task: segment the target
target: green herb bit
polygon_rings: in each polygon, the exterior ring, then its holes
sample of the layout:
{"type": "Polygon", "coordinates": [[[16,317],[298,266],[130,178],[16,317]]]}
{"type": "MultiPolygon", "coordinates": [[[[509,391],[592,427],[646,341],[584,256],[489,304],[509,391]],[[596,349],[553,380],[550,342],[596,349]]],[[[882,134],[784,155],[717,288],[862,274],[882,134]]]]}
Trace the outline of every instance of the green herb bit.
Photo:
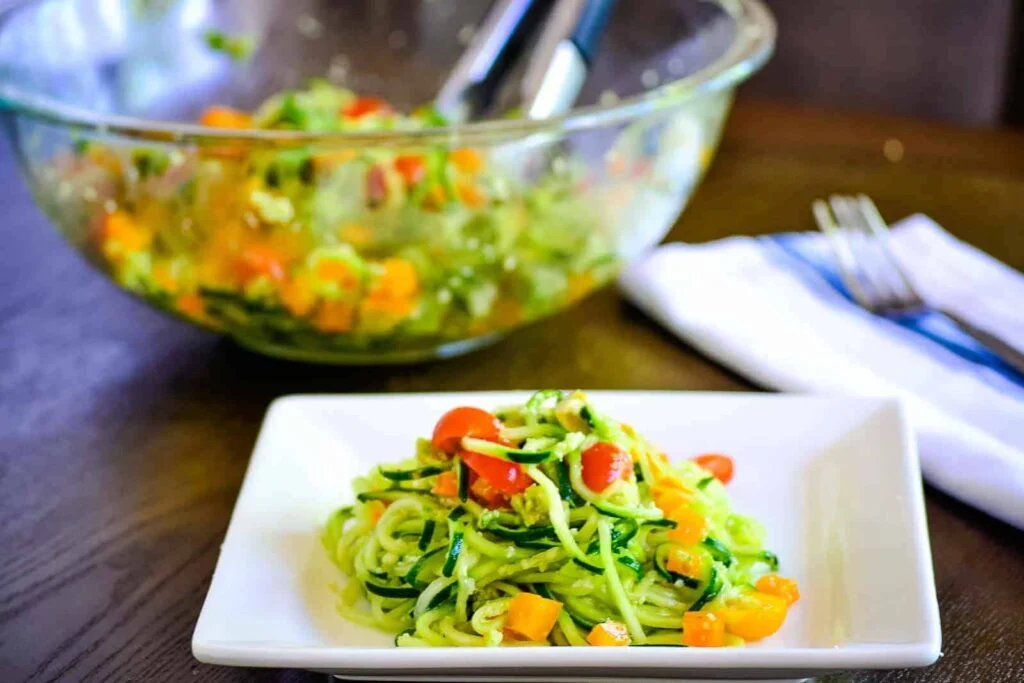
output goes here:
{"type": "Polygon", "coordinates": [[[141,180],[162,175],[166,171],[170,164],[170,158],[168,153],[162,149],[150,148],[142,148],[132,151],[132,160],[141,180]]]}
{"type": "Polygon", "coordinates": [[[204,36],[205,43],[212,51],[219,52],[238,62],[247,61],[252,55],[256,47],[256,39],[250,35],[232,36],[218,30],[208,30],[204,36]]]}

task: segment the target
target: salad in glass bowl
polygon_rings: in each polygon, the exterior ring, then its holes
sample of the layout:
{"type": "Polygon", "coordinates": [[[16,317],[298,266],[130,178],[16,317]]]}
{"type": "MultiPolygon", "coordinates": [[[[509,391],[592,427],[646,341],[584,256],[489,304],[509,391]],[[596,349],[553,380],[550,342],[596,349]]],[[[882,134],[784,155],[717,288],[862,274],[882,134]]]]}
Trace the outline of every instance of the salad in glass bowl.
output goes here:
{"type": "MultiPolygon", "coordinates": [[[[95,193],[87,249],[122,287],[173,313],[240,338],[321,353],[344,349],[357,352],[385,344],[392,348],[477,337],[533,320],[578,299],[614,274],[618,259],[612,237],[574,186],[583,181],[568,170],[515,190],[473,147],[409,149],[388,148],[251,152],[243,157],[216,148],[182,156],[157,147],[136,147],[127,158],[100,142],[83,144],[59,165],[60,180],[77,195],[91,187],[95,193]]],[[[439,123],[439,117],[430,107],[400,115],[385,101],[316,81],[307,89],[273,96],[252,115],[221,106],[209,108],[200,119],[205,126],[240,130],[367,131],[420,130],[439,123]]]]}
{"type": "MultiPolygon", "coordinates": [[[[417,11],[348,16],[325,2],[304,2],[297,15],[267,1],[122,3],[122,32],[109,15],[74,0],[29,0],[0,16],[0,102],[23,167],[40,204],[69,241],[124,289],[158,308],[271,355],[341,363],[399,362],[454,355],[496,339],[506,331],[564,309],[614,277],[620,265],[664,237],[709,164],[735,86],[766,58],[774,37],[770,17],[756,0],[681,3],[679,33],[664,41],[677,52],[646,56],[635,94],[626,85],[592,96],[601,102],[552,120],[499,119],[452,126],[428,103],[437,81],[458,55],[459,44],[444,42],[450,27],[414,2],[417,11]],[[46,20],[64,13],[90,39],[58,50],[45,39],[46,20]],[[385,56],[340,68],[339,44],[390,44],[385,56]],[[684,52],[694,60],[693,71],[669,80],[684,52]],[[245,40],[224,37],[221,27],[244,32],[245,40]],[[327,76],[301,80],[300,72],[327,76]]],[[[612,62],[595,64],[593,79],[622,64],[624,40],[611,31],[603,56],[612,62]]],[[[467,1],[447,3],[463,14],[487,9],[467,1]]]]}

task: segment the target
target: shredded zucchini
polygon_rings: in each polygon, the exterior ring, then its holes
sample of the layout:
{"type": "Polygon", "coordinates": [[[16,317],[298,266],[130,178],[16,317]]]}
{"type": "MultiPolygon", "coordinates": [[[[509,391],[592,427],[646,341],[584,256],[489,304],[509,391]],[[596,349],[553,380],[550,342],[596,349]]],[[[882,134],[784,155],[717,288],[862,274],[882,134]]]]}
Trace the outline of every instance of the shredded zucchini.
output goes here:
{"type": "MultiPolygon", "coordinates": [[[[377,469],[355,483],[358,503],[338,509],[326,522],[321,535],[326,553],[348,579],[338,594],[338,610],[344,618],[394,633],[397,647],[532,645],[587,645],[587,632],[608,619],[624,624],[634,645],[682,645],[683,614],[692,609],[715,610],[754,590],[751,585],[762,575],[778,568],[778,557],[764,546],[764,530],[757,522],[736,513],[722,484],[708,481],[709,472],[690,461],[669,465],[652,445],[630,429],[597,412],[581,392],[537,392],[526,404],[496,410],[502,444],[484,453],[506,468],[520,468],[524,490],[482,498],[474,485],[454,496],[433,493],[440,476],[473,482],[485,475],[466,471],[464,461],[418,440],[415,457],[391,467],[377,469]],[[515,596],[525,591],[562,604],[546,642],[510,638],[506,624],[515,596]],[[682,546],[673,534],[674,520],[654,502],[653,487],[667,477],[688,494],[691,507],[707,520],[707,535],[693,546],[682,546]],[[599,442],[616,444],[633,465],[603,491],[592,490],[584,480],[585,452],[599,442]],[[694,560],[692,576],[665,568],[670,554],[694,560]]],[[[461,447],[486,443],[478,438],[464,438],[461,447]]],[[[726,645],[743,645],[742,639],[729,634],[726,645]]]]}

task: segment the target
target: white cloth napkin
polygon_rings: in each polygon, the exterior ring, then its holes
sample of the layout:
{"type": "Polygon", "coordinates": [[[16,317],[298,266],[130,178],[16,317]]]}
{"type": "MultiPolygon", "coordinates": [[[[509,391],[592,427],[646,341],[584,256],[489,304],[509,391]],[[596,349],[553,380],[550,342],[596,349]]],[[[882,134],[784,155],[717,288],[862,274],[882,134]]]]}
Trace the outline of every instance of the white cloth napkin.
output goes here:
{"type": "MultiPolygon", "coordinates": [[[[619,281],[623,291],[633,302],[693,346],[760,385],[783,391],[902,396],[917,433],[924,476],[934,486],[1011,524],[1024,529],[1024,382],[973,341],[932,319],[902,324],[874,316],[855,305],[841,289],[824,236],[808,233],[756,239],[739,237],[701,245],[669,244],[629,268],[619,281]]],[[[926,301],[949,308],[979,326],[992,331],[1019,347],[1024,347],[1024,276],[952,237],[926,216],[911,216],[892,230],[892,245],[926,301]]]]}

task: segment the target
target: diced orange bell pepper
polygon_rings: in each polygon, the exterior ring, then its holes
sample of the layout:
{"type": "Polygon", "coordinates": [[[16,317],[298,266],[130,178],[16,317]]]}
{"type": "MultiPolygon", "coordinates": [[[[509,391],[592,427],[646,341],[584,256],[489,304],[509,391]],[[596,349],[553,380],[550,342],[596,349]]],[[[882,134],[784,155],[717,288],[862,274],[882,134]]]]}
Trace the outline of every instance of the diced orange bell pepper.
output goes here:
{"type": "Polygon", "coordinates": [[[657,506],[667,515],[668,515],[678,508],[686,507],[691,504],[691,496],[675,488],[663,487],[660,484],[652,487],[652,495],[657,506]]]}
{"type": "Polygon", "coordinates": [[[418,274],[414,265],[408,260],[397,258],[388,258],[382,262],[383,272],[371,286],[371,295],[377,295],[389,297],[406,298],[417,293],[419,286],[418,274]]]}
{"type": "Polygon", "coordinates": [[[362,247],[370,244],[373,240],[373,234],[371,230],[365,226],[359,223],[350,223],[343,226],[338,233],[341,239],[357,247],[362,247]]]}
{"type": "Polygon", "coordinates": [[[144,228],[129,214],[123,211],[115,211],[105,215],[101,229],[104,242],[104,252],[109,258],[115,255],[141,251],[149,247],[152,241],[152,234],[144,228]]]}
{"type": "Polygon", "coordinates": [[[699,612],[686,612],[683,617],[683,628],[682,641],[684,645],[695,647],[720,647],[724,645],[725,637],[725,621],[713,612],[697,611],[699,612]]]}
{"type": "Polygon", "coordinates": [[[431,491],[435,495],[443,497],[450,497],[455,498],[458,494],[458,482],[456,473],[452,471],[446,471],[438,475],[431,491]]]}
{"type": "Polygon", "coordinates": [[[788,609],[788,604],[784,598],[759,592],[755,592],[743,596],[721,609],[719,613],[729,633],[748,640],[760,640],[773,634],[783,625],[788,609]]]}
{"type": "Polygon", "coordinates": [[[243,284],[258,277],[265,276],[275,283],[283,281],[286,275],[286,269],[284,261],[277,251],[266,245],[258,244],[251,244],[243,249],[239,258],[236,268],[237,274],[243,284]]]}
{"type": "Polygon", "coordinates": [[[508,628],[502,628],[503,642],[518,643],[523,642],[525,639],[519,634],[515,632],[508,628]]]}
{"type": "Polygon", "coordinates": [[[631,639],[628,633],[626,626],[620,623],[609,620],[595,625],[587,637],[587,642],[593,646],[626,646],[631,643],[631,639]]]}
{"type": "Polygon", "coordinates": [[[505,627],[533,641],[542,641],[546,639],[554,626],[562,609],[562,603],[530,593],[522,592],[513,597],[509,606],[505,627]]]}
{"type": "Polygon", "coordinates": [[[375,524],[378,522],[386,510],[387,506],[384,501],[374,500],[367,503],[370,520],[375,524]]]}
{"type": "Polygon", "coordinates": [[[787,605],[791,605],[797,601],[800,597],[799,587],[795,581],[791,579],[782,577],[776,574],[770,574],[760,577],[757,581],[755,586],[760,593],[777,596],[786,600],[787,605]]]}
{"type": "Polygon", "coordinates": [[[669,553],[666,566],[669,571],[691,577],[696,578],[701,576],[703,567],[703,562],[701,557],[697,555],[690,555],[680,548],[675,548],[669,553]]]}
{"type": "Polygon", "coordinates": [[[193,319],[201,319],[206,315],[202,298],[196,294],[182,294],[176,298],[175,303],[177,310],[186,316],[193,319]]]}
{"type": "Polygon", "coordinates": [[[403,319],[413,312],[417,303],[416,295],[419,289],[418,275],[414,266],[406,259],[390,258],[382,262],[382,272],[372,282],[366,295],[360,303],[360,326],[370,331],[385,331],[395,326],[403,319]]]}
{"type": "Polygon", "coordinates": [[[280,295],[281,301],[285,308],[290,311],[293,315],[301,317],[305,316],[311,312],[317,301],[317,296],[313,289],[308,274],[300,273],[288,282],[282,290],[280,295]]]}
{"type": "Polygon", "coordinates": [[[481,189],[477,185],[467,182],[461,182],[455,187],[460,200],[464,205],[470,208],[481,208],[487,204],[487,197],[481,189]]]}
{"type": "Polygon", "coordinates": [[[469,148],[461,148],[450,151],[449,158],[456,168],[464,173],[471,174],[479,172],[483,166],[483,160],[478,152],[469,148]]]}
{"type": "Polygon", "coordinates": [[[322,303],[314,320],[314,325],[323,332],[336,333],[347,332],[352,329],[355,315],[355,308],[351,303],[343,301],[331,301],[322,303]]]}
{"type": "Polygon", "coordinates": [[[159,263],[152,268],[152,276],[155,283],[166,292],[173,292],[177,290],[178,284],[176,279],[171,271],[170,267],[165,263],[159,263]]]}
{"type": "Polygon", "coordinates": [[[360,315],[372,318],[399,320],[410,314],[415,307],[415,300],[407,298],[375,296],[371,295],[363,299],[360,303],[360,315]]]}
{"type": "Polygon", "coordinates": [[[328,283],[337,283],[342,290],[354,290],[359,286],[360,280],[358,275],[349,264],[343,261],[331,258],[324,258],[317,262],[313,271],[315,279],[328,283]]]}
{"type": "Polygon", "coordinates": [[[252,119],[250,115],[232,108],[223,106],[211,106],[204,111],[200,119],[200,124],[211,127],[229,129],[247,129],[252,127],[252,119]]]}
{"type": "Polygon", "coordinates": [[[692,495],[694,492],[694,488],[684,482],[677,476],[671,473],[663,473],[658,479],[656,483],[656,487],[661,490],[668,491],[670,490],[692,495]]]}
{"type": "Polygon", "coordinates": [[[707,522],[704,516],[689,506],[682,506],[666,512],[666,517],[676,522],[677,526],[667,534],[669,540],[688,546],[694,545],[702,541],[707,536],[707,522]]]}

